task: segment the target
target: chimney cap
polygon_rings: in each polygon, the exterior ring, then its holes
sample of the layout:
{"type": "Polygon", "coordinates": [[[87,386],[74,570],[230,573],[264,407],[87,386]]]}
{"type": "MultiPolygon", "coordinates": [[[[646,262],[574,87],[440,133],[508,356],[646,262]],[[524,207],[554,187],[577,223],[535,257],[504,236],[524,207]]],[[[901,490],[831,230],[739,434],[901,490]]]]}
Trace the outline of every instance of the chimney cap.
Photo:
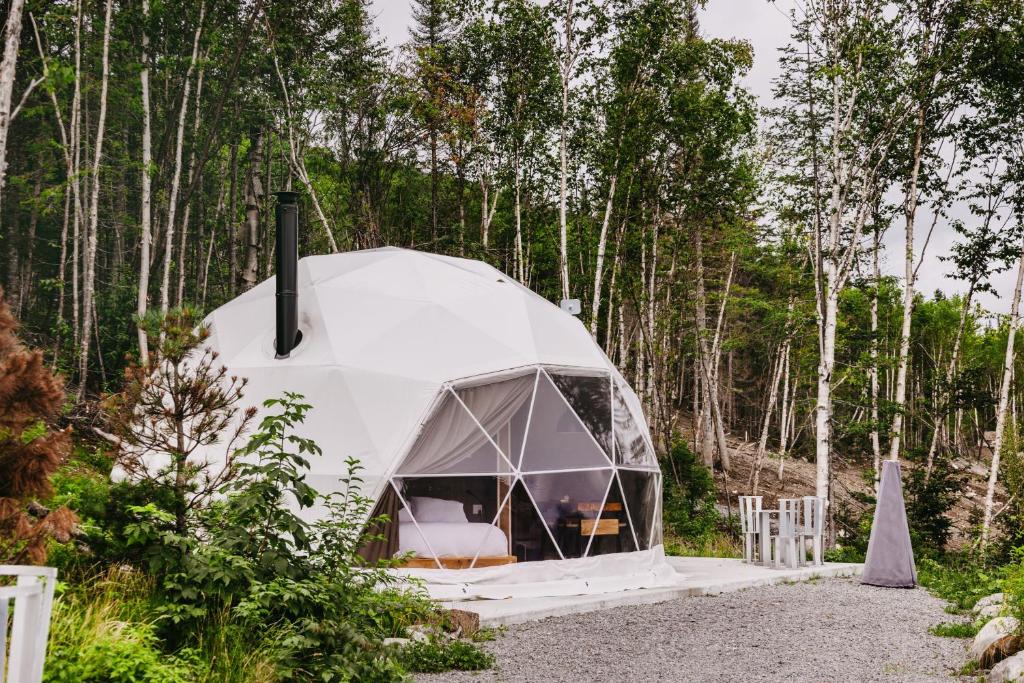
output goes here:
{"type": "Polygon", "coordinates": [[[298,202],[300,192],[290,191],[278,191],[273,193],[277,198],[278,202],[284,204],[294,204],[298,202]]]}

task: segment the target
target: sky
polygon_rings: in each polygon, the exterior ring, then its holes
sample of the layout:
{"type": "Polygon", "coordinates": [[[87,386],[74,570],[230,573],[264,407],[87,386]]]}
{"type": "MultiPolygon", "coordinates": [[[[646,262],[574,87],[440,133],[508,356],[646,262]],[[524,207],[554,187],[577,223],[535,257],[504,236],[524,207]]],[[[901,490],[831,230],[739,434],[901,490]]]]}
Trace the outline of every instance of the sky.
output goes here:
{"type": "MultiPolygon", "coordinates": [[[[772,105],[771,83],[778,73],[778,49],[788,41],[790,33],[789,11],[794,7],[794,0],[710,0],[700,16],[701,30],[705,36],[748,40],[754,48],[754,66],[744,80],[744,84],[758,99],[762,106],[772,105]]],[[[957,236],[945,221],[936,225],[928,246],[924,260],[918,274],[917,290],[929,297],[938,288],[948,295],[963,291],[964,284],[946,276],[950,267],[939,258],[948,253],[957,236]]],[[[409,0],[373,0],[376,25],[381,36],[393,47],[407,41],[411,13],[409,0]]],[[[904,231],[903,222],[896,220],[884,237],[885,252],[882,267],[884,272],[902,278],[903,269],[904,231]]],[[[978,298],[980,304],[993,312],[1008,313],[1016,275],[1015,268],[994,277],[992,284],[999,297],[985,294],[978,298]]],[[[919,210],[916,223],[915,244],[918,255],[932,221],[929,212],[919,210]]]]}

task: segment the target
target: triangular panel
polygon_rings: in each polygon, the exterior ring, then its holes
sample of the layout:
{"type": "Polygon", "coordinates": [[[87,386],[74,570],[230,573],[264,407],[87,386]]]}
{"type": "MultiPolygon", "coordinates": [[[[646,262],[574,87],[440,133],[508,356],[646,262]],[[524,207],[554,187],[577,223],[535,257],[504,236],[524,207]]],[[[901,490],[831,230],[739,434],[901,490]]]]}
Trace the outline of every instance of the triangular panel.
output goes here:
{"type": "Polygon", "coordinates": [[[523,475],[523,480],[545,524],[566,558],[582,557],[585,553],[592,533],[593,523],[597,518],[607,492],[609,483],[613,473],[612,469],[569,472],[554,472],[523,475]]]}
{"type": "Polygon", "coordinates": [[[537,375],[535,371],[520,377],[458,389],[456,393],[499,448],[507,457],[510,462],[517,463],[520,458],[537,375]]]}
{"type": "Polygon", "coordinates": [[[644,431],[641,424],[642,416],[634,414],[629,408],[618,386],[614,386],[613,413],[615,444],[615,459],[616,463],[629,466],[642,467],[657,469],[657,461],[654,453],[644,435],[644,431]]]}
{"type": "Polygon", "coordinates": [[[398,475],[509,473],[512,469],[510,464],[455,395],[446,389],[439,404],[423,428],[409,453],[397,471],[398,475]]]}
{"type": "Polygon", "coordinates": [[[622,469],[618,471],[624,499],[640,550],[647,550],[650,546],[651,539],[655,526],[655,519],[659,511],[660,492],[659,487],[659,474],[654,472],[622,469]]]}
{"type": "Polygon", "coordinates": [[[610,461],[587,428],[579,419],[567,401],[556,388],[545,373],[541,373],[538,380],[520,468],[523,472],[561,470],[610,466],[610,461]]]}
{"type": "Polygon", "coordinates": [[[592,375],[572,374],[554,369],[547,369],[548,374],[563,396],[572,407],[577,416],[588,429],[611,460],[613,450],[612,441],[611,382],[609,375],[592,375]]]}

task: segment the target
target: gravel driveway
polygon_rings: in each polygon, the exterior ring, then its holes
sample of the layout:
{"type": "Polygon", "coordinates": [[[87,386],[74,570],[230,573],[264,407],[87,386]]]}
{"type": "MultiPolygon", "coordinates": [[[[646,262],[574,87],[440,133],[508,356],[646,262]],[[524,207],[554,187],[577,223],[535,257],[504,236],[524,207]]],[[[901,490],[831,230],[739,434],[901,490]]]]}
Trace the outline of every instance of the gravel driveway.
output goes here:
{"type": "Polygon", "coordinates": [[[473,681],[557,682],[586,683],[592,681],[802,681],[951,681],[965,662],[967,641],[929,635],[929,626],[959,618],[944,613],[943,603],[923,589],[908,590],[872,588],[844,578],[755,589],[712,597],[688,598],[654,605],[626,607],[514,626],[485,647],[497,657],[497,670],[479,673],[457,672],[419,677],[422,682],[473,681]]]}

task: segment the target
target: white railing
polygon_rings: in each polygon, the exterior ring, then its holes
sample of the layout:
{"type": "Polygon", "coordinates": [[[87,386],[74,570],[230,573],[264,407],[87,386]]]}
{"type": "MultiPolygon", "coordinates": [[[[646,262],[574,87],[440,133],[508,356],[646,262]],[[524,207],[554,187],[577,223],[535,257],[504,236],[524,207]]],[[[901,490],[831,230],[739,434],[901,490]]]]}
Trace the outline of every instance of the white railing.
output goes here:
{"type": "Polygon", "coordinates": [[[16,585],[0,587],[0,683],[39,683],[42,679],[50,622],[57,570],[51,567],[0,565],[0,576],[17,577],[16,585]],[[13,620],[10,609],[13,602],[13,620]]]}

